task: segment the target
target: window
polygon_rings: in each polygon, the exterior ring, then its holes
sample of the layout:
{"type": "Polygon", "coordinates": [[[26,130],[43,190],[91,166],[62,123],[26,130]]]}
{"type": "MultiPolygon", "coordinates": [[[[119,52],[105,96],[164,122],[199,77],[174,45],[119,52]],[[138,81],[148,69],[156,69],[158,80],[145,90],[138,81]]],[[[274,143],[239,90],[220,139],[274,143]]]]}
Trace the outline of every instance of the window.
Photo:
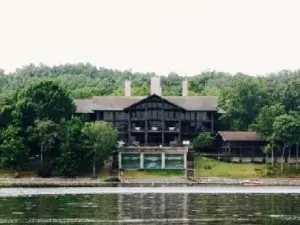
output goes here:
{"type": "Polygon", "coordinates": [[[205,119],[205,115],[204,112],[196,112],[196,118],[197,120],[201,120],[205,119]]]}
{"type": "Polygon", "coordinates": [[[183,169],[184,167],[184,155],[182,154],[166,154],[165,157],[165,168],[168,169],[183,169]]]}
{"type": "Polygon", "coordinates": [[[126,115],[125,112],[115,112],[116,121],[117,120],[125,120],[126,119],[126,115]]]}
{"type": "Polygon", "coordinates": [[[133,111],[132,114],[132,118],[137,119],[144,119],[145,115],[145,111],[133,111]]]}
{"type": "Polygon", "coordinates": [[[145,154],[144,157],[144,169],[161,169],[162,160],[161,159],[161,154],[145,154]]]}
{"type": "Polygon", "coordinates": [[[107,121],[108,120],[113,120],[113,112],[109,112],[105,111],[107,112],[103,112],[103,120],[107,121]]]}
{"type": "Polygon", "coordinates": [[[121,157],[122,168],[127,169],[139,169],[140,167],[140,155],[138,154],[123,154],[121,155],[122,159],[121,157]]]}
{"type": "Polygon", "coordinates": [[[192,112],[186,112],[185,115],[185,120],[192,120],[192,112]]]}

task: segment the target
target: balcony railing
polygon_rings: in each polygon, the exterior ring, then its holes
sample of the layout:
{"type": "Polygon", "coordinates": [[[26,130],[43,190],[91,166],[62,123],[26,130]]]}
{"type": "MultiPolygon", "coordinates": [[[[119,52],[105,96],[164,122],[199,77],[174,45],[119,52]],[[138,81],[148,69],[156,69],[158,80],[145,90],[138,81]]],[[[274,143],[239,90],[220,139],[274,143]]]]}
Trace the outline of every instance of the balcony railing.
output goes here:
{"type": "MultiPolygon", "coordinates": [[[[164,129],[163,129],[160,127],[148,127],[147,131],[150,132],[162,132],[162,131],[170,133],[175,132],[173,133],[179,132],[180,129],[176,127],[167,127],[164,129]]],[[[146,131],[145,127],[134,127],[130,130],[133,132],[144,132],[146,131]]]]}

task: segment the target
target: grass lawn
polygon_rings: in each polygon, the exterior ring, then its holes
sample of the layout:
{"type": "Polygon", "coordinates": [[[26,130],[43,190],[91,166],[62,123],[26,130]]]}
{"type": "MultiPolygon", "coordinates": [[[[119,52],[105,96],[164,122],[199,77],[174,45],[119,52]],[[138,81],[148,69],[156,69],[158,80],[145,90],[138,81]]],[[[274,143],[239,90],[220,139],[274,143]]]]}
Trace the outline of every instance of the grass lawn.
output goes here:
{"type": "Polygon", "coordinates": [[[9,170],[0,169],[0,178],[4,178],[13,177],[14,176],[14,172],[9,170]]]}
{"type": "MultiPolygon", "coordinates": [[[[0,178],[11,178],[15,177],[16,173],[15,171],[6,169],[0,169],[0,178]]],[[[37,177],[37,174],[35,172],[27,171],[21,171],[20,173],[19,171],[19,176],[17,177],[37,177]]]]}
{"type": "Polygon", "coordinates": [[[216,160],[204,157],[197,156],[195,159],[195,176],[202,177],[210,177],[243,178],[255,178],[263,176],[263,173],[266,168],[265,164],[240,163],[229,163],[216,160]]]}
{"type": "Polygon", "coordinates": [[[127,170],[129,171],[124,171],[123,173],[125,177],[140,178],[152,178],[169,177],[183,177],[184,175],[184,171],[172,170],[153,170],[145,171],[127,170]]]}

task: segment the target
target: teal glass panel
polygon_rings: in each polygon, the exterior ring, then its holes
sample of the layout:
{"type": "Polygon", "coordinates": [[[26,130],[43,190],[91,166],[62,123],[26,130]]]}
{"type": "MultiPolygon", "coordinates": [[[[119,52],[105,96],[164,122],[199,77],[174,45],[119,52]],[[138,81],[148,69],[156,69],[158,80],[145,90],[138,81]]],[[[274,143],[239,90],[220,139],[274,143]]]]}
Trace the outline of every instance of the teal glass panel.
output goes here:
{"type": "Polygon", "coordinates": [[[165,157],[165,168],[168,169],[184,169],[184,154],[166,154],[165,157]]]}
{"type": "Polygon", "coordinates": [[[122,156],[122,161],[121,159],[122,164],[122,168],[125,169],[140,169],[140,155],[138,154],[124,154],[120,155],[122,156]]]}
{"type": "Polygon", "coordinates": [[[161,158],[161,154],[144,154],[144,169],[161,169],[162,160],[161,158]]]}

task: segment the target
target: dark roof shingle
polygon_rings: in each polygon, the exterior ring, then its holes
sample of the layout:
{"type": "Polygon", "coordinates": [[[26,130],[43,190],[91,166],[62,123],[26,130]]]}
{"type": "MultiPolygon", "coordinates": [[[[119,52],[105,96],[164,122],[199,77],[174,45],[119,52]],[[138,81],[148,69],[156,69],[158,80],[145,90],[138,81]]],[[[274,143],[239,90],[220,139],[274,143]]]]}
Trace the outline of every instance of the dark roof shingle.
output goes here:
{"type": "Polygon", "coordinates": [[[221,131],[217,133],[224,139],[222,140],[229,141],[265,141],[265,139],[260,136],[255,132],[249,131],[221,131]]]}
{"type": "MultiPolygon", "coordinates": [[[[89,99],[75,99],[74,102],[76,106],[76,112],[81,113],[90,113],[97,110],[122,110],[148,97],[146,96],[128,96],[130,97],[124,96],[95,96],[89,99]]],[[[179,96],[162,96],[162,98],[178,106],[187,110],[194,111],[192,110],[199,111],[218,111],[217,104],[217,97],[213,96],[191,96],[187,97],[179,96]]]]}
{"type": "Polygon", "coordinates": [[[217,97],[215,96],[190,96],[186,97],[180,96],[166,96],[162,98],[164,98],[172,103],[181,107],[187,110],[197,110],[212,111],[216,111],[217,109],[217,97]]]}

